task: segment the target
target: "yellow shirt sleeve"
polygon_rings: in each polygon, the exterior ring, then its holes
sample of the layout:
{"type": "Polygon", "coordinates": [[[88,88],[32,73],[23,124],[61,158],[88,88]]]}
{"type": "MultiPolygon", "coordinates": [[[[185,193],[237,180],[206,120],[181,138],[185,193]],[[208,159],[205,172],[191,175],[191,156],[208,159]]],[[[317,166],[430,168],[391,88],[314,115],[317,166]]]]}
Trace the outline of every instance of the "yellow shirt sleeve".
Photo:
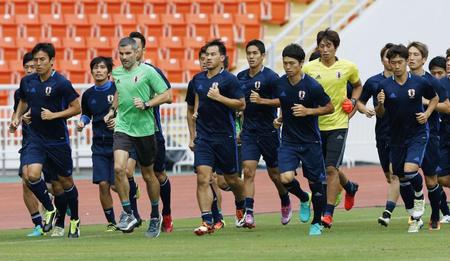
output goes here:
{"type": "Polygon", "coordinates": [[[360,79],[359,75],[359,71],[356,65],[352,63],[351,64],[349,73],[350,75],[349,80],[351,84],[353,84],[357,83],[360,79]]]}

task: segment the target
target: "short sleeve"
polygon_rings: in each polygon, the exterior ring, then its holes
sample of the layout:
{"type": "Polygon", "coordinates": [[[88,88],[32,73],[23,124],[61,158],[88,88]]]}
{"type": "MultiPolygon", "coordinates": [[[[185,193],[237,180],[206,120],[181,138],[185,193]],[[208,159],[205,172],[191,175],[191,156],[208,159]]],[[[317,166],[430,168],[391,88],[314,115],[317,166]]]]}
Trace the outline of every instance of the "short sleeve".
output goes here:
{"type": "Polygon", "coordinates": [[[433,78],[432,86],[433,84],[436,93],[438,94],[439,98],[439,102],[444,102],[448,97],[448,96],[447,92],[445,88],[438,80],[434,79],[433,78]]]}
{"type": "Polygon", "coordinates": [[[157,94],[161,94],[165,92],[168,88],[167,84],[164,81],[160,74],[153,68],[149,66],[145,67],[150,71],[147,75],[148,82],[153,91],[157,94]]]}
{"type": "Polygon", "coordinates": [[[79,97],[79,95],[73,87],[71,82],[67,80],[65,80],[62,85],[61,92],[62,90],[62,96],[67,103],[68,104],[69,104],[73,101],[79,97]]]}
{"type": "Polygon", "coordinates": [[[185,100],[188,106],[195,106],[195,98],[194,79],[190,80],[192,81],[189,81],[186,95],[186,99],[185,100]]]}
{"type": "Polygon", "coordinates": [[[22,78],[20,82],[19,88],[18,90],[18,94],[17,94],[19,99],[25,100],[26,98],[26,94],[25,96],[26,92],[25,90],[26,86],[26,83],[25,78],[22,78]]]}
{"type": "Polygon", "coordinates": [[[20,93],[20,89],[17,89],[14,93],[14,104],[13,108],[14,112],[16,112],[18,105],[20,101],[20,96],[19,98],[20,93]]]}
{"type": "Polygon", "coordinates": [[[349,77],[349,81],[352,85],[356,83],[360,80],[359,73],[359,71],[355,64],[352,63],[350,67],[349,77]]]}
{"type": "Polygon", "coordinates": [[[82,96],[81,101],[81,107],[82,113],[81,111],[82,117],[81,115],[82,119],[87,117],[87,119],[84,119],[85,124],[86,124],[88,118],[89,120],[92,118],[92,114],[90,109],[89,106],[88,102],[89,98],[89,91],[85,91],[82,96]]]}
{"type": "Polygon", "coordinates": [[[239,99],[244,97],[243,89],[245,88],[240,84],[240,83],[237,78],[231,75],[230,74],[229,89],[229,93],[230,97],[228,98],[239,99]]]}
{"type": "Polygon", "coordinates": [[[272,96],[272,98],[276,98],[279,96],[275,96],[276,88],[277,90],[276,83],[280,77],[279,76],[276,72],[272,73],[269,80],[269,85],[271,90],[272,96]]]}
{"type": "Polygon", "coordinates": [[[323,88],[319,83],[315,82],[316,83],[312,84],[313,88],[312,89],[314,99],[320,107],[321,106],[325,106],[331,101],[330,97],[326,94],[323,88]]]}
{"type": "Polygon", "coordinates": [[[423,96],[424,97],[427,99],[431,99],[435,97],[436,96],[436,92],[434,88],[428,80],[423,79],[423,85],[424,89],[423,96]]]}
{"type": "Polygon", "coordinates": [[[360,100],[364,103],[367,103],[370,98],[377,93],[378,85],[379,84],[376,84],[372,81],[370,79],[368,80],[367,80],[363,86],[362,92],[360,97],[359,100],[360,100]]]}

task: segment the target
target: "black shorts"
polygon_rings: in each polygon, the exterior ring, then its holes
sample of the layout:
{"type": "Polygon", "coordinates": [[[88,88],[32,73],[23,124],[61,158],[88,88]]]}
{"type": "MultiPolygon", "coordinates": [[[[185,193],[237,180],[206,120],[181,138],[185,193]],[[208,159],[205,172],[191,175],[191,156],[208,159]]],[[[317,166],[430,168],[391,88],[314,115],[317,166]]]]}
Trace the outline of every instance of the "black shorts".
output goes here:
{"type": "Polygon", "coordinates": [[[130,151],[134,148],[136,151],[138,161],[141,166],[146,167],[151,166],[154,162],[157,151],[155,136],[153,135],[141,137],[133,137],[121,132],[115,132],[114,134],[113,151],[119,150],[130,151]]]}
{"type": "Polygon", "coordinates": [[[344,154],[347,135],[349,129],[335,129],[337,130],[322,131],[320,132],[321,136],[322,144],[322,149],[325,162],[325,167],[331,166],[337,168],[339,168],[342,163],[343,158],[344,154]]]}

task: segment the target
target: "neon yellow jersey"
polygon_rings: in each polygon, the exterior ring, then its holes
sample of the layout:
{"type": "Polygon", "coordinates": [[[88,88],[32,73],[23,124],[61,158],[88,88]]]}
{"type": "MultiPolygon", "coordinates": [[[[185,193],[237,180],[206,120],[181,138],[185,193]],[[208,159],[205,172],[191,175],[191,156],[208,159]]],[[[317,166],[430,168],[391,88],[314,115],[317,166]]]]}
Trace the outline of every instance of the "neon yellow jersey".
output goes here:
{"type": "Polygon", "coordinates": [[[325,91],[330,97],[333,105],[335,109],[334,113],[322,116],[319,116],[319,127],[321,131],[333,130],[338,129],[348,128],[348,114],[343,111],[342,106],[343,101],[347,98],[347,83],[356,84],[359,80],[359,72],[355,64],[347,60],[337,60],[331,67],[327,67],[320,62],[320,58],[310,62],[303,66],[303,71],[321,84],[325,91]]]}

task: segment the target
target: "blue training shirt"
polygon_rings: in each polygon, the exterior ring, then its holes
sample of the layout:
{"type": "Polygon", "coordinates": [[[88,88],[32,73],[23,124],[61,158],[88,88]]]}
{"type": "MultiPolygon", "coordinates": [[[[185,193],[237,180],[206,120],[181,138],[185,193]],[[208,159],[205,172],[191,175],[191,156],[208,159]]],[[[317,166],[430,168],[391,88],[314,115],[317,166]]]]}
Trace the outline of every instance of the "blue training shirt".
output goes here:
{"type": "Polygon", "coordinates": [[[282,76],[276,83],[277,89],[277,96],[280,100],[283,120],[282,135],[282,142],[297,143],[320,143],[321,141],[320,132],[318,124],[318,116],[313,116],[297,117],[293,115],[292,107],[296,104],[301,104],[307,108],[316,108],[320,106],[326,106],[330,101],[330,97],[325,92],[322,86],[314,79],[307,74],[303,74],[302,79],[296,85],[292,85],[289,81],[286,75],[282,76]]]}
{"type": "MultiPolygon", "coordinates": [[[[428,80],[431,85],[439,97],[439,102],[443,102],[448,98],[447,93],[445,88],[440,82],[440,81],[433,77],[430,73],[426,72],[425,73],[422,77],[423,77],[428,80]]],[[[439,135],[440,123],[440,117],[438,112],[434,110],[428,119],[428,121],[430,129],[430,135],[434,137],[438,137],[439,135]]]]}
{"type": "Polygon", "coordinates": [[[19,95],[20,99],[26,101],[31,111],[30,139],[38,138],[43,141],[54,143],[62,142],[67,143],[69,142],[69,138],[66,120],[61,118],[50,120],[42,120],[41,115],[41,108],[45,108],[53,112],[65,111],[70,103],[79,97],[78,93],[74,89],[70,81],[54,70],[48,80],[41,82],[39,75],[37,73],[25,76],[21,81],[19,95]]]}
{"type": "Polygon", "coordinates": [[[239,81],[234,75],[222,69],[219,73],[211,78],[207,78],[207,72],[201,72],[195,75],[192,81],[193,81],[195,93],[199,96],[198,115],[196,122],[196,129],[197,137],[205,139],[221,139],[225,136],[231,137],[235,137],[235,111],[223,104],[207,97],[207,93],[212,86],[217,86],[221,95],[233,99],[239,99],[244,97],[239,81]]]}
{"type": "Polygon", "coordinates": [[[385,113],[388,117],[390,132],[391,144],[396,145],[403,146],[407,140],[421,134],[429,133],[428,123],[420,125],[416,119],[416,113],[424,112],[425,110],[422,102],[422,98],[431,99],[437,96],[429,81],[422,77],[408,74],[407,81],[402,85],[400,85],[395,81],[394,76],[388,78],[380,82],[379,87],[379,91],[384,90],[385,96],[385,113]]]}
{"type": "MultiPolygon", "coordinates": [[[[378,86],[380,82],[386,79],[383,72],[375,75],[371,77],[365,82],[360,98],[359,98],[362,102],[367,103],[370,98],[372,98],[374,108],[378,105],[377,95],[379,92],[379,86],[378,86]]],[[[375,127],[376,141],[389,141],[389,130],[388,115],[384,115],[384,117],[376,117],[376,123],[375,127]]]]}
{"type": "Polygon", "coordinates": [[[185,100],[188,106],[195,106],[195,90],[194,81],[192,80],[190,81],[189,81],[187,89],[186,96],[185,100]]]}
{"type": "Polygon", "coordinates": [[[109,129],[104,121],[104,116],[108,113],[113,101],[116,88],[113,82],[107,81],[104,85],[98,86],[93,86],[88,89],[83,93],[81,101],[82,113],[81,120],[85,125],[89,124],[92,119],[93,139],[93,143],[102,142],[109,143],[113,143],[113,130],[109,129]]]}
{"type": "Polygon", "coordinates": [[[254,133],[265,133],[274,131],[273,121],[277,115],[277,108],[272,106],[262,105],[250,102],[251,91],[257,92],[261,98],[270,99],[275,99],[275,92],[276,88],[275,83],[280,77],[272,70],[266,67],[262,67],[261,71],[252,77],[249,75],[250,69],[245,70],[239,73],[237,77],[243,87],[246,103],[246,107],[244,111],[243,133],[249,132],[254,133]]]}
{"type": "MultiPolygon", "coordinates": [[[[22,123],[22,146],[24,146],[27,144],[29,136],[29,126],[23,122],[22,123]]],[[[14,112],[16,111],[20,100],[19,94],[20,96],[20,89],[16,89],[16,90],[14,93],[14,104],[13,108],[14,112]]],[[[28,108],[25,110],[28,111],[28,108]]]]}
{"type": "MultiPolygon", "coordinates": [[[[439,132],[440,140],[441,144],[443,144],[450,145],[450,115],[448,114],[440,114],[441,122],[441,126],[439,132]]],[[[450,95],[450,79],[448,76],[441,79],[440,82],[445,89],[447,93],[447,95],[450,95]]]]}

